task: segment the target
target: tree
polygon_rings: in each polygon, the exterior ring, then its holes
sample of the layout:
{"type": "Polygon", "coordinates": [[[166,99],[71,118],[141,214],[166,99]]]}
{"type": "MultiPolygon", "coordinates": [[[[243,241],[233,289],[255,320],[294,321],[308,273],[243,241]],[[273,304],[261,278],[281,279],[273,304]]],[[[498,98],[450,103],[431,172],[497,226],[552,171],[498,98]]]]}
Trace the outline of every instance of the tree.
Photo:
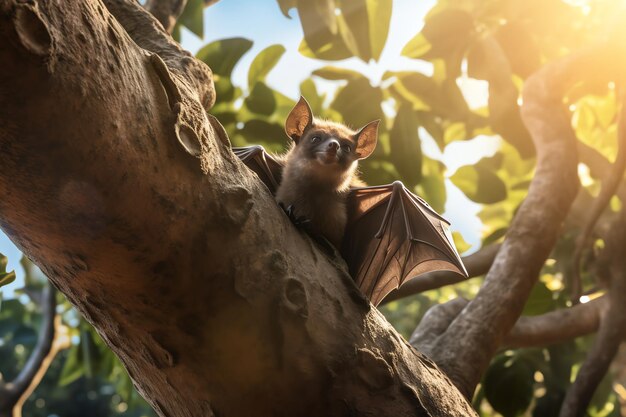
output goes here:
{"type": "MultiPolygon", "coordinates": [[[[270,47],[253,64],[243,108],[234,103],[239,92],[228,79],[233,65],[246,49],[244,41],[230,40],[230,56],[211,44],[197,54],[213,70],[181,49],[154,19],[136,3],[123,0],[54,3],[4,0],[0,4],[0,56],[5,64],[0,70],[0,140],[5,161],[0,177],[4,198],[0,203],[1,227],[96,329],[125,365],[138,390],[160,415],[249,415],[252,408],[258,415],[474,415],[467,401],[481,381],[490,404],[507,416],[527,409],[533,391],[518,402],[499,404],[491,382],[499,367],[519,370],[520,359],[501,356],[490,362],[503,346],[543,346],[599,330],[596,342],[562,404],[561,415],[582,415],[623,338],[625,314],[619,300],[625,278],[619,254],[624,242],[623,215],[609,212],[600,218],[609,229],[596,256],[588,247],[593,228],[623,177],[622,146],[612,167],[592,148],[577,140],[564,101],[574,106],[578,134],[603,122],[604,115],[584,113],[594,92],[616,109],[621,92],[609,81],[620,82],[623,46],[615,32],[586,50],[575,47],[595,33],[592,28],[571,39],[561,34],[589,22],[565,3],[533,2],[523,8],[483,7],[479,1],[460,6],[443,1],[431,11],[421,32],[405,47],[405,55],[433,62],[434,77],[412,72],[387,74],[388,87],[374,87],[360,74],[331,67],[318,70],[316,76],[347,81],[327,109],[311,82],[301,85],[319,113],[359,123],[381,113],[380,101],[392,96],[397,116],[383,131],[379,155],[364,168],[368,180],[399,176],[440,209],[445,201],[442,166],[421,154],[417,126],[424,127],[440,146],[484,132],[499,133],[506,141],[498,155],[462,169],[450,179],[472,199],[515,218],[485,238],[495,243],[466,258],[471,275],[487,275],[472,301],[457,299],[429,310],[407,344],[356,290],[340,258],[327,256],[289,223],[266,190],[229,152],[230,140],[278,137],[276,126],[292,103],[262,82],[282,51],[270,47]],[[557,254],[573,240],[561,226],[567,215],[588,204],[577,182],[578,153],[593,174],[606,179],[577,242],[571,282],[577,283],[578,260],[587,253],[585,285],[593,272],[606,295],[588,303],[520,319],[542,271],[567,271],[570,257],[557,254]],[[456,83],[465,61],[469,76],[489,82],[489,108],[474,111],[468,107],[456,83]],[[547,25],[538,18],[557,9],[559,18],[547,25]],[[524,80],[523,105],[514,80],[524,80]],[[409,168],[417,159],[419,170],[409,168]],[[500,179],[509,174],[510,185],[500,179]]],[[[385,43],[391,2],[280,2],[284,12],[296,6],[305,32],[302,53],[333,60],[352,56],[377,60],[385,43]]],[[[185,2],[147,2],[171,13],[156,14],[170,31],[185,2]]],[[[405,286],[394,298],[455,281],[444,274],[433,274],[432,280],[405,286]]],[[[616,131],[615,109],[601,128],[616,131]]],[[[575,302],[583,285],[572,285],[575,302]]]]}

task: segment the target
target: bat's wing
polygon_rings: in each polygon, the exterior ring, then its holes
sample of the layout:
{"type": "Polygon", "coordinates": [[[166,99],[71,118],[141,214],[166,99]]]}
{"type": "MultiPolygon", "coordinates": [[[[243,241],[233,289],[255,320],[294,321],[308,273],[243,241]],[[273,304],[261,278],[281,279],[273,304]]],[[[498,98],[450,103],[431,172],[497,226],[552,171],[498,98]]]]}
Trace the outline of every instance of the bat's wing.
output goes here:
{"type": "Polygon", "coordinates": [[[342,246],[342,253],[349,266],[351,275],[362,292],[376,305],[390,292],[400,286],[406,281],[426,272],[437,270],[449,270],[467,277],[467,272],[454,246],[449,230],[449,223],[439,215],[423,200],[405,188],[401,182],[395,182],[391,185],[355,188],[351,192],[348,204],[348,223],[342,246]]]}
{"type": "Polygon", "coordinates": [[[235,147],[231,149],[241,160],[249,168],[256,173],[261,180],[268,188],[272,194],[275,194],[281,179],[282,170],[282,166],[272,155],[268,154],[262,146],[258,145],[243,147],[235,147]]]}

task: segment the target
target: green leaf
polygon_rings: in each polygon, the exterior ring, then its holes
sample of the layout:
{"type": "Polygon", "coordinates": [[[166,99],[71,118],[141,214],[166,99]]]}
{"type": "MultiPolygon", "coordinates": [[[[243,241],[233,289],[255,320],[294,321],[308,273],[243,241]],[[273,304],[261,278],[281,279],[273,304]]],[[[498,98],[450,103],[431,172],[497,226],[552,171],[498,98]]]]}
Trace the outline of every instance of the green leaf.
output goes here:
{"type": "Polygon", "coordinates": [[[533,288],[524,308],[523,315],[531,316],[543,314],[553,310],[557,306],[553,298],[552,293],[542,281],[538,281],[533,288]]]}
{"type": "Polygon", "coordinates": [[[458,122],[451,124],[445,128],[444,135],[444,143],[447,144],[457,141],[466,140],[467,136],[465,124],[458,122]]]}
{"type": "Polygon", "coordinates": [[[472,17],[467,11],[453,8],[448,8],[426,18],[422,32],[424,36],[432,46],[429,52],[430,57],[446,58],[460,49],[464,49],[471,37],[474,25],[472,17]]]}
{"type": "Polygon", "coordinates": [[[70,348],[69,353],[65,362],[59,378],[58,386],[62,387],[66,386],[73,382],[79,378],[84,374],[84,368],[82,365],[82,358],[81,349],[75,345],[70,348]]]}
{"type": "Polygon", "coordinates": [[[356,127],[360,127],[373,120],[381,119],[383,115],[380,103],[383,99],[382,91],[378,88],[372,87],[366,78],[361,78],[350,80],[346,86],[339,91],[330,107],[340,112],[343,117],[344,121],[356,127]]]}
{"type": "Polygon", "coordinates": [[[226,111],[217,113],[212,111],[212,115],[218,119],[222,125],[227,126],[231,125],[235,125],[238,121],[238,115],[236,112],[232,111],[226,111]]]}
{"type": "Polygon", "coordinates": [[[367,0],[368,19],[369,27],[369,36],[371,55],[374,60],[378,61],[386,43],[388,36],[392,10],[392,0],[367,0]]]}
{"type": "Polygon", "coordinates": [[[460,89],[454,80],[445,80],[440,83],[436,82],[432,78],[420,73],[412,72],[401,72],[399,73],[388,73],[388,76],[395,76],[396,80],[392,85],[393,91],[400,97],[405,100],[410,101],[413,105],[414,109],[422,111],[432,111],[434,116],[444,117],[453,121],[459,121],[466,122],[471,115],[469,109],[460,89]]]}
{"type": "Polygon", "coordinates": [[[215,74],[222,76],[230,77],[233,69],[236,64],[241,58],[252,46],[253,42],[244,38],[231,38],[214,41],[208,44],[198,51],[196,57],[207,64],[215,74]]]}
{"type": "Polygon", "coordinates": [[[470,47],[467,56],[467,72],[469,77],[480,80],[488,80],[489,76],[492,74],[493,70],[490,66],[490,63],[487,55],[484,49],[483,41],[475,41],[470,47]]]}
{"type": "Polygon", "coordinates": [[[506,235],[507,230],[508,232],[508,227],[503,227],[497,229],[490,234],[484,239],[482,243],[484,247],[496,242],[506,235]]]}
{"type": "Polygon", "coordinates": [[[266,76],[274,67],[278,62],[286,50],[284,46],[277,44],[268,47],[261,51],[254,59],[249,69],[248,76],[248,86],[251,87],[258,81],[264,81],[266,76]]]}
{"type": "Polygon", "coordinates": [[[452,55],[465,48],[471,37],[473,30],[473,18],[465,11],[460,9],[448,8],[427,17],[422,31],[409,41],[402,50],[402,55],[411,58],[420,58],[424,59],[441,58],[448,58],[452,55]]]}
{"type": "Polygon", "coordinates": [[[483,383],[485,396],[494,409],[505,417],[516,417],[523,413],[529,406],[533,398],[534,374],[534,370],[531,364],[522,358],[505,356],[504,355],[495,359],[487,371],[483,383]]]}
{"type": "Polygon", "coordinates": [[[472,247],[472,245],[466,242],[461,233],[457,231],[453,231],[452,235],[454,242],[454,244],[457,250],[460,254],[464,253],[472,247]]]}
{"type": "Polygon", "coordinates": [[[369,41],[369,37],[368,18],[365,0],[342,0],[341,14],[337,18],[339,32],[344,42],[353,55],[360,58],[367,63],[371,58],[371,51],[369,41]]]}
{"type": "Polygon", "coordinates": [[[450,178],[453,183],[470,199],[475,202],[483,204],[492,204],[506,199],[507,195],[506,184],[494,173],[481,165],[477,164],[460,167],[450,178]]]}
{"type": "Polygon", "coordinates": [[[271,143],[283,145],[287,140],[283,126],[274,123],[270,123],[266,121],[254,119],[246,122],[244,126],[239,132],[242,136],[243,135],[248,143],[260,143],[267,144],[271,143]]]}
{"type": "Polygon", "coordinates": [[[445,211],[445,205],[447,197],[445,182],[443,174],[443,171],[445,167],[442,163],[424,156],[422,168],[423,170],[423,177],[418,188],[421,192],[421,195],[435,211],[441,213],[445,211]]]}
{"type": "Polygon", "coordinates": [[[444,138],[444,131],[443,127],[441,123],[437,122],[436,117],[430,112],[424,112],[418,111],[417,114],[420,125],[431,135],[436,142],[442,152],[446,145],[444,138]]]}
{"type": "Polygon", "coordinates": [[[300,92],[303,97],[307,100],[311,107],[313,114],[318,115],[322,113],[323,103],[323,97],[320,96],[315,85],[314,81],[309,78],[303,81],[300,85],[300,92]]]}
{"type": "Polygon", "coordinates": [[[22,325],[20,325],[14,332],[12,340],[15,345],[20,344],[29,347],[34,346],[37,340],[37,335],[36,331],[29,327],[22,325]]]}
{"type": "Polygon", "coordinates": [[[293,8],[295,8],[297,4],[297,0],[277,0],[282,13],[285,17],[290,18],[289,11],[293,8]]]}
{"type": "Polygon", "coordinates": [[[245,103],[246,107],[251,111],[258,114],[266,115],[270,115],[276,110],[276,100],[274,96],[273,90],[268,87],[264,82],[256,82],[249,96],[246,98],[245,103]]]}
{"type": "Polygon", "coordinates": [[[353,55],[358,57],[366,62],[371,59],[378,60],[386,42],[388,34],[392,7],[392,0],[342,0],[338,3],[340,7],[340,13],[337,20],[339,30],[344,42],[353,55]]]}
{"type": "Polygon", "coordinates": [[[9,284],[15,280],[16,276],[14,271],[5,271],[8,263],[8,258],[0,253],[0,287],[4,286],[9,284]]]}
{"type": "Polygon", "coordinates": [[[422,159],[421,142],[418,133],[418,121],[415,113],[409,104],[401,106],[396,116],[393,127],[390,132],[390,156],[398,171],[402,175],[402,180],[406,182],[411,189],[415,186],[422,180],[422,159]]]}
{"type": "Polygon", "coordinates": [[[0,273],[0,287],[7,285],[11,283],[15,280],[16,276],[14,271],[10,271],[12,272],[8,272],[0,273]]]}
{"type": "Polygon", "coordinates": [[[235,100],[237,91],[231,82],[230,78],[223,76],[214,76],[214,83],[216,94],[216,104],[223,103],[229,103],[235,100]]]}
{"type": "Polygon", "coordinates": [[[420,32],[407,43],[402,50],[401,55],[416,59],[421,58],[428,52],[432,49],[432,45],[426,38],[423,33],[420,32]]]}
{"type": "Polygon", "coordinates": [[[336,5],[334,0],[297,0],[297,7],[306,42],[313,50],[317,51],[333,41],[338,32],[337,18],[335,14],[336,5]]]}
{"type": "Polygon", "coordinates": [[[507,97],[501,96],[490,88],[489,93],[489,120],[493,131],[500,135],[508,142],[515,147],[523,158],[527,158],[532,157],[535,153],[535,148],[529,133],[521,119],[520,110],[516,100],[517,96],[507,97]]]}
{"type": "Polygon", "coordinates": [[[361,171],[362,171],[362,179],[368,184],[388,184],[398,179],[399,174],[392,163],[391,163],[372,156],[358,163],[361,171]]]}
{"type": "Polygon", "coordinates": [[[348,69],[332,66],[326,66],[313,71],[313,75],[329,80],[348,80],[360,78],[365,78],[362,74],[356,71],[348,69]]]}
{"type": "MultiPolygon", "coordinates": [[[[10,319],[17,318],[21,318],[25,313],[25,307],[20,303],[18,299],[8,299],[3,302],[3,308],[0,314],[0,325],[11,323],[10,319]]],[[[2,332],[0,329],[0,335],[2,332]]]]}
{"type": "Polygon", "coordinates": [[[330,61],[334,61],[346,59],[352,57],[353,55],[343,41],[341,37],[337,37],[326,44],[319,48],[315,49],[311,48],[306,41],[306,39],[303,39],[298,50],[304,56],[310,58],[330,61]]]}
{"type": "Polygon", "coordinates": [[[204,28],[203,10],[204,8],[203,0],[188,0],[188,1],[183,12],[179,18],[178,23],[186,27],[193,33],[198,37],[203,38],[204,28]]]}
{"type": "Polygon", "coordinates": [[[8,264],[8,258],[5,256],[1,254],[0,255],[0,271],[2,272],[6,272],[6,268],[8,264]]]}

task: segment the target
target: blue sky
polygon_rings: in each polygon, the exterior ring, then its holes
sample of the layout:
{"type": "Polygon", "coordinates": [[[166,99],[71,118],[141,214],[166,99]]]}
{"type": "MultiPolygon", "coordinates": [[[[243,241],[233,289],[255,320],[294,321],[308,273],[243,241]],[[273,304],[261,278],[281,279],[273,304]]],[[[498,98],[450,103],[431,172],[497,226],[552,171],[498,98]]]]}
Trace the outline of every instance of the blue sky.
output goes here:
{"type": "MultiPolygon", "coordinates": [[[[267,79],[268,84],[295,100],[299,97],[299,84],[310,75],[313,70],[329,64],[356,70],[366,75],[374,85],[378,84],[385,71],[398,71],[417,70],[428,74],[432,70],[429,64],[400,56],[401,49],[422,28],[424,15],[434,4],[435,0],[394,0],[392,18],[388,40],[379,62],[366,63],[356,58],[331,63],[327,63],[307,58],[297,53],[302,37],[302,30],[295,10],[291,10],[292,19],[287,19],[281,12],[276,0],[222,0],[205,10],[205,30],[204,39],[200,39],[186,30],[182,33],[182,46],[194,53],[204,45],[214,40],[233,37],[244,37],[254,41],[253,47],[236,66],[233,73],[233,80],[236,85],[247,86],[247,70],[253,58],[267,46],[279,43],[285,46],[287,51],[267,79]]],[[[442,160],[448,168],[448,177],[460,166],[474,163],[484,156],[494,154],[499,142],[498,138],[479,137],[469,141],[453,143],[447,146],[444,153],[440,152],[432,139],[422,131],[423,152],[433,158],[442,160]]],[[[447,180],[448,199],[444,216],[452,222],[452,229],[460,231],[467,242],[473,244],[472,250],[479,248],[481,224],[476,215],[480,206],[471,202],[447,180]]],[[[23,287],[23,274],[19,261],[21,254],[4,234],[0,233],[0,252],[9,258],[8,269],[15,269],[18,276],[16,282],[2,289],[4,297],[11,297],[15,288],[23,287]]],[[[460,79],[459,84],[471,108],[485,105],[487,98],[487,87],[485,83],[467,79],[460,79]]],[[[329,92],[336,88],[336,84],[316,79],[319,90],[329,92]]]]}

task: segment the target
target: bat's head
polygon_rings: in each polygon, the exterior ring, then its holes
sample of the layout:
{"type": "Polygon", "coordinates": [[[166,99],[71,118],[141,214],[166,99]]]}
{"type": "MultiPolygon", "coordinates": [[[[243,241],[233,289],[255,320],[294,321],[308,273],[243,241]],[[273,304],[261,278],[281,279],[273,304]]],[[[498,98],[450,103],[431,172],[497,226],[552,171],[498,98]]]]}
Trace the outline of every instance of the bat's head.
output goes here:
{"type": "Polygon", "coordinates": [[[285,129],[287,134],[295,143],[293,153],[298,159],[308,161],[308,166],[315,168],[319,175],[338,176],[352,175],[359,160],[367,158],[374,151],[377,141],[377,133],[380,120],[372,121],[359,130],[355,131],[342,124],[314,118],[310,107],[307,101],[302,96],[299,101],[291,111],[286,121],[285,129]],[[325,170],[318,170],[321,165],[325,170]]]}

